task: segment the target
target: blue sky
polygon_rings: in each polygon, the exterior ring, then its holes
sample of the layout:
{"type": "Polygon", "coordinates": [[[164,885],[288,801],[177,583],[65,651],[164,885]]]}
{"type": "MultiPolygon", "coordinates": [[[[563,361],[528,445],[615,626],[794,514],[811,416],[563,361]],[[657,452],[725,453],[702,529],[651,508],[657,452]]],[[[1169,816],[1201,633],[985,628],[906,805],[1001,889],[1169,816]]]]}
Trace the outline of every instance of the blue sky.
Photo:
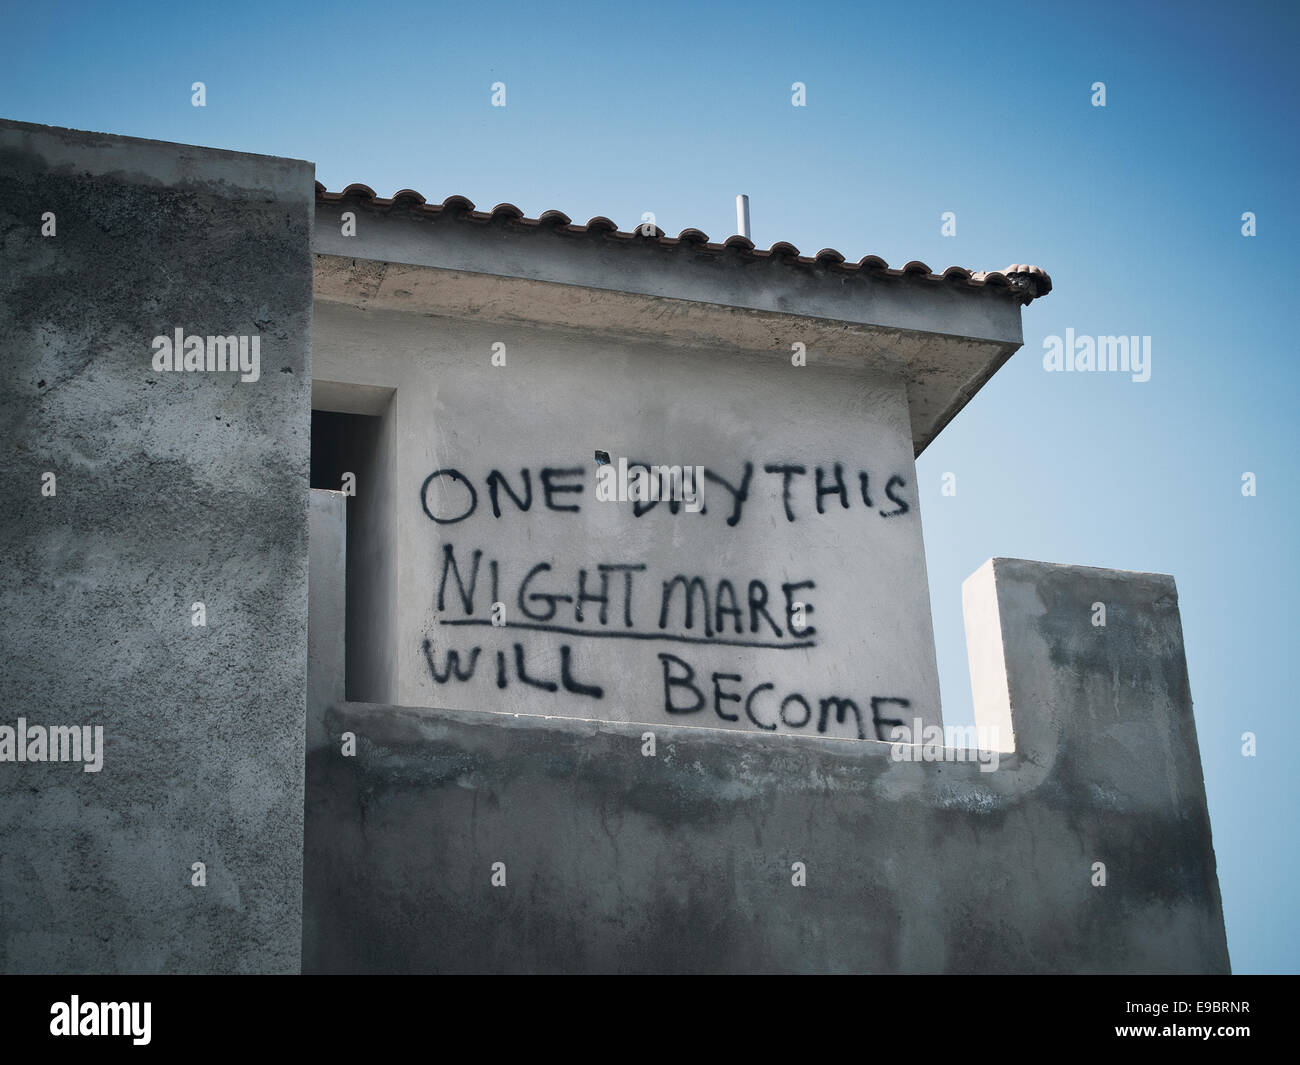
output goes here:
{"type": "Polygon", "coordinates": [[[1232,960],[1236,972],[1297,972],[1300,937],[1294,910],[1300,775],[1288,771],[1283,741],[1296,704],[1289,664],[1297,631],[1297,361],[1290,321],[1296,232],[1299,7],[1282,4],[674,4],[75,4],[4,4],[0,115],[21,120],[308,159],[331,190],[362,181],[384,195],[411,186],[433,200],[461,193],[482,207],[509,200],[531,216],[553,207],[580,221],[601,213],[630,230],[648,210],[669,233],[693,225],[719,240],[734,231],[734,195],[751,196],[754,240],[904,261],[987,269],[1028,261],[1050,271],[1056,291],[1024,312],[1025,346],[925,453],[918,466],[946,720],[962,724],[972,714],[960,612],[960,582],[991,555],[1172,573],[1177,579],[1232,960]],[[1151,336],[1152,379],[1043,372],[1043,337],[1075,333],[1151,336]],[[191,82],[206,82],[207,107],[190,106],[191,82]],[[941,212],[956,212],[957,236],[940,236],[941,212]],[[506,83],[507,107],[490,107],[490,85],[506,83]],[[1257,757],[1241,756],[1241,733],[1257,733],[1257,757]],[[792,82],[807,84],[807,107],[791,107],[792,82]],[[1257,474],[1258,496],[1241,496],[1244,471],[1257,474]],[[1106,83],[1107,106],[1091,106],[1092,82],[1106,83]],[[1242,236],[1242,212],[1257,214],[1258,235],[1242,236]],[[957,475],[957,495],[939,495],[945,472],[957,475]]]}

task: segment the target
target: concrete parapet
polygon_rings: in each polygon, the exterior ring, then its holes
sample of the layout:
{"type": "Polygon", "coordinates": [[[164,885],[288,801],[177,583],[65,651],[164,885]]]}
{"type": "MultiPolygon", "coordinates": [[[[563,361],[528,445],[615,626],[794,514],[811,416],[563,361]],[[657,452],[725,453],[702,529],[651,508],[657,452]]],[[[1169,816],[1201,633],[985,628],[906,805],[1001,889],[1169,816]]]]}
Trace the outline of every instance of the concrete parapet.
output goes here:
{"type": "Polygon", "coordinates": [[[1173,582],[1169,577],[998,559],[983,567],[964,588],[980,724],[1013,723],[1015,748],[999,754],[904,744],[358,704],[320,709],[329,743],[309,756],[304,962],[307,971],[828,972],[1223,972],[1228,960],[1173,582]],[[355,757],[340,753],[345,731],[357,737],[355,757]],[[1107,605],[1106,627],[1091,624],[1097,601],[1107,605]]]}

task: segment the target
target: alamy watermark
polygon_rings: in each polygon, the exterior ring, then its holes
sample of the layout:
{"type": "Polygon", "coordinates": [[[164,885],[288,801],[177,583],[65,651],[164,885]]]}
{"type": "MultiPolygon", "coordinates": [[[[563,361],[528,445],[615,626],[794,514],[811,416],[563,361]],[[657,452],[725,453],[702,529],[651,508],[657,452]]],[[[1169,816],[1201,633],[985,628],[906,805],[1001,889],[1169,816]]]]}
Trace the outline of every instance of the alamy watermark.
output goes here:
{"type": "Polygon", "coordinates": [[[256,382],[260,376],[260,335],[239,335],[217,336],[186,335],[182,327],[176,327],[173,336],[160,335],[153,338],[151,345],[154,352],[152,367],[155,372],[179,371],[198,372],[235,372],[240,374],[240,381],[247,383],[256,382]]]}
{"type": "Polygon", "coordinates": [[[102,769],[104,749],[103,740],[103,726],[77,725],[29,725],[24,717],[19,717],[15,725],[0,725],[0,762],[83,762],[83,771],[96,774],[102,769]]]}
{"type": "Polygon", "coordinates": [[[73,994],[68,1002],[58,1001],[50,1006],[51,1018],[49,1029],[52,1036],[131,1036],[133,1045],[148,1045],[151,1040],[151,1002],[83,1002],[73,994]]]}
{"type": "Polygon", "coordinates": [[[1130,373],[1134,382],[1147,382],[1151,375],[1151,336],[1077,336],[1072,328],[1067,328],[1065,337],[1050,335],[1044,338],[1043,369],[1048,372],[1109,372],[1130,373]]]}
{"type": "Polygon", "coordinates": [[[999,731],[996,726],[956,726],[924,725],[922,719],[914,718],[912,726],[901,724],[890,728],[891,757],[894,761],[915,762],[979,762],[981,772],[992,772],[998,769],[1000,762],[999,731]]]}
{"type": "Polygon", "coordinates": [[[630,463],[625,457],[619,457],[616,467],[606,452],[596,452],[596,499],[602,501],[653,503],[663,501],[681,502],[687,512],[698,513],[703,507],[704,466],[630,463]]]}

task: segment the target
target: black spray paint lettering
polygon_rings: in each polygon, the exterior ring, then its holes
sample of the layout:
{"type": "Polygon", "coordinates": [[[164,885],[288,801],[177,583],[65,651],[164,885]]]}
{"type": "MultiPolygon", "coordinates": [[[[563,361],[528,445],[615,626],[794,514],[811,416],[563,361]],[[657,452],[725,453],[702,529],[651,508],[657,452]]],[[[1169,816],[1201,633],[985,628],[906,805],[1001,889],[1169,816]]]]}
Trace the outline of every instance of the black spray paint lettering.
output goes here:
{"type": "Polygon", "coordinates": [[[476,646],[471,651],[464,672],[459,667],[460,652],[453,649],[447,651],[445,668],[440,671],[436,664],[431,641],[426,638],[421,645],[433,679],[440,684],[445,684],[454,676],[456,680],[463,682],[472,680],[481,648],[476,646]]]}
{"type": "Polygon", "coordinates": [[[885,493],[888,499],[897,505],[895,509],[890,511],[880,510],[881,516],[887,518],[906,514],[910,508],[907,502],[895,494],[893,490],[895,486],[903,487],[907,484],[901,476],[894,474],[889,479],[886,485],[885,493]]]}
{"type": "Polygon", "coordinates": [[[629,564],[601,563],[596,566],[601,581],[599,594],[591,594],[586,591],[587,569],[579,569],[578,593],[575,605],[575,621],[579,623],[584,622],[583,602],[600,603],[598,619],[602,626],[607,624],[609,600],[609,579],[611,574],[622,573],[624,578],[622,600],[624,625],[628,628],[633,628],[632,609],[632,577],[634,573],[643,571],[647,568],[645,564],[629,564]]]}
{"type": "MultiPolygon", "coordinates": [[[[743,581],[678,573],[660,582],[657,627],[636,628],[636,602],[654,609],[654,597],[636,577],[648,569],[645,563],[605,562],[576,569],[576,580],[557,579],[552,562],[540,561],[526,571],[516,590],[520,620],[507,621],[506,627],[582,637],[669,641],[784,650],[815,647],[817,630],[805,621],[813,608],[801,592],[817,587],[813,580],[782,582],[785,629],[774,619],[781,611],[762,579],[743,581]],[[574,627],[565,624],[562,608],[572,608],[574,627]],[[736,590],[745,584],[744,604],[736,590]]],[[[745,721],[766,732],[814,727],[819,734],[850,732],[864,740],[869,726],[882,741],[903,719],[883,716],[882,707],[911,705],[904,697],[870,696],[868,719],[860,701],[837,694],[814,700],[794,690],[778,700],[771,681],[746,688],[742,674],[713,671],[707,687],[684,658],[660,652],[665,713],[677,717],[703,712],[709,705],[718,720],[732,725],[745,721]]],[[[457,524],[474,515],[484,497],[495,521],[546,510],[556,513],[579,513],[586,483],[583,466],[547,466],[534,473],[523,465],[517,479],[495,468],[486,475],[483,495],[459,469],[435,469],[421,484],[420,499],[424,514],[439,525],[457,524]]],[[[763,473],[780,478],[780,504],[787,521],[857,508],[843,461],[812,466],[794,462],[765,463],[763,473]]],[[[571,645],[560,644],[558,676],[529,663],[522,642],[494,652],[496,687],[506,689],[512,682],[551,694],[564,693],[602,700],[605,687],[575,676],[571,645]]],[[[465,616],[439,619],[441,625],[489,625],[491,619],[474,617],[485,557],[481,548],[458,560],[453,545],[444,543],[442,572],[436,599],[438,613],[446,614],[449,590],[465,616]]],[[[425,638],[423,648],[432,680],[439,685],[473,680],[483,648],[446,649],[440,667],[431,641],[425,638]]],[[[755,464],[747,460],[735,483],[706,466],[703,477],[726,493],[725,524],[734,528],[749,511],[755,464]]],[[[883,493],[894,509],[875,508],[868,470],[856,470],[862,507],[890,519],[914,510],[900,491],[908,482],[897,472],[887,477],[883,493]]],[[[500,603],[502,564],[487,558],[489,603],[500,603]]],[[[654,509],[658,501],[634,501],[632,514],[639,519],[654,509]]],[[[668,511],[675,515],[681,508],[670,498],[668,511]]]]}
{"type": "Polygon", "coordinates": [[[580,494],[584,492],[583,479],[585,475],[584,467],[579,466],[564,469],[546,468],[541,471],[539,477],[542,486],[546,507],[556,511],[578,512],[580,508],[578,504],[558,504],[553,501],[555,494],[570,493],[580,494]],[[557,478],[578,478],[579,484],[555,484],[557,478]]]}
{"type": "MultiPolygon", "coordinates": [[[[732,511],[726,520],[726,524],[733,527],[739,523],[744,505],[748,498],[750,484],[754,468],[753,463],[746,461],[744,471],[739,486],[734,486],[729,482],[706,467],[704,471],[705,479],[711,481],[726,490],[732,498],[732,511]]],[[[707,512],[707,507],[701,512],[707,512]]]]}
{"type": "MultiPolygon", "coordinates": [[[[528,670],[524,646],[519,643],[513,643],[513,659],[516,679],[522,684],[552,693],[562,690],[566,692],[599,700],[604,697],[604,689],[600,685],[584,683],[574,677],[571,649],[568,644],[560,646],[560,662],[558,682],[531,675],[528,670]]],[[[477,645],[470,650],[466,666],[460,669],[460,651],[451,648],[446,652],[445,667],[439,670],[431,639],[424,638],[422,648],[433,680],[438,684],[446,684],[453,680],[464,683],[472,680],[482,648],[477,645]]],[[[504,689],[509,684],[505,651],[497,651],[497,687],[504,689]]]]}
{"type": "MultiPolygon", "coordinates": [[[[473,484],[458,469],[436,469],[424,479],[420,491],[421,506],[427,517],[439,524],[455,524],[473,515],[478,507],[478,493],[473,484]],[[439,490],[436,499],[431,499],[431,490],[436,484],[439,490]],[[453,497],[450,501],[441,498],[444,491],[453,497]]],[[[548,509],[558,512],[577,512],[581,508],[575,503],[559,503],[554,497],[568,493],[581,493],[585,490],[581,480],[584,474],[584,467],[558,468],[546,467],[539,472],[543,503],[548,509]],[[578,478],[580,483],[572,484],[562,483],[564,478],[578,478]]],[[[496,519],[502,518],[499,493],[502,488],[522,513],[531,508],[533,497],[529,472],[525,467],[521,471],[522,495],[516,495],[503,474],[493,468],[486,479],[492,511],[496,519]]]]}
{"type": "Polygon", "coordinates": [[[807,727],[815,718],[817,733],[842,732],[849,724],[856,739],[866,739],[869,723],[877,740],[886,741],[891,728],[902,724],[902,719],[882,716],[881,708],[891,704],[906,709],[912,704],[907,698],[874,696],[869,698],[870,717],[865,719],[863,707],[854,699],[837,694],[818,699],[814,713],[813,702],[801,693],[791,692],[779,701],[774,714],[771,707],[776,698],[758,698],[776,690],[772,682],[762,682],[743,693],[744,678],[740,674],[715,672],[710,675],[712,699],[696,684],[696,668],[679,656],[661,651],[658,655],[662,668],[664,710],[671,718],[700,713],[711,703],[715,715],[721,720],[734,723],[740,720],[740,712],[730,712],[729,704],[742,705],[746,717],[758,728],[767,731],[778,731],[778,722],[795,731],[807,727]],[[741,684],[742,691],[724,689],[724,684],[741,684]]]}
{"type": "MultiPolygon", "coordinates": [[[[540,468],[535,479],[541,489],[535,493],[532,470],[521,466],[517,480],[493,467],[484,479],[488,504],[484,509],[497,521],[537,512],[534,504],[539,495],[541,507],[555,513],[576,513],[582,510],[580,498],[586,491],[588,469],[582,466],[540,468]]],[[[780,477],[780,504],[788,523],[802,518],[855,508],[854,495],[850,490],[844,461],[814,466],[811,487],[811,507],[797,500],[808,492],[797,485],[807,484],[808,466],[793,462],[770,462],[763,465],[763,473],[780,477]]],[[[428,475],[420,487],[420,504],[425,515],[439,525],[456,524],[469,518],[479,510],[480,494],[472,481],[456,468],[439,468],[428,475]]],[[[703,479],[724,490],[730,502],[725,519],[726,526],[735,527],[750,510],[754,463],[746,460],[738,480],[733,482],[706,465],[703,479]]],[[[876,510],[880,517],[890,518],[907,514],[914,508],[898,491],[908,485],[903,475],[894,472],[886,480],[885,495],[895,508],[876,510]]],[[[869,488],[870,472],[857,470],[860,497],[866,510],[875,510],[869,488]]],[[[656,509],[660,500],[632,502],[631,513],[639,519],[656,509]]],[[[670,498],[667,510],[675,516],[683,510],[679,501],[670,498]]],[[[652,469],[648,463],[629,461],[629,468],[652,469]]],[[[701,514],[710,513],[702,499],[701,514]]]]}
{"type": "MultiPolygon", "coordinates": [[[[638,593],[637,575],[647,571],[644,563],[605,562],[577,569],[575,577],[558,581],[551,562],[538,562],[528,569],[518,586],[515,599],[521,621],[507,621],[502,627],[570,634],[779,648],[813,647],[818,630],[805,621],[814,608],[803,592],[817,587],[812,579],[781,583],[787,629],[778,624],[769,605],[771,594],[763,579],[748,580],[746,603],[742,608],[735,582],[727,578],[713,580],[697,575],[677,574],[661,582],[656,628],[636,629],[636,605],[643,602],[653,610],[652,596],[638,593]],[[802,610],[803,625],[796,628],[795,617],[802,610]],[[565,607],[572,607],[573,628],[568,625],[569,615],[565,607]]],[[[441,625],[488,625],[492,619],[476,616],[476,607],[502,601],[500,593],[503,566],[497,559],[487,559],[488,595],[479,597],[484,558],[482,549],[473,549],[467,564],[450,543],[443,545],[443,563],[434,605],[440,615],[458,602],[463,618],[440,618],[441,625]]]]}
{"type": "Polygon", "coordinates": [[[842,464],[837,462],[833,465],[834,482],[829,487],[823,485],[824,471],[821,465],[817,467],[815,473],[816,507],[818,515],[824,513],[823,498],[828,495],[835,494],[839,496],[842,508],[847,510],[850,506],[848,493],[844,481],[842,464]]]}
{"type": "Polygon", "coordinates": [[[771,474],[781,474],[783,478],[782,495],[782,502],[787,520],[791,522],[797,520],[791,505],[791,485],[793,476],[806,474],[806,467],[794,464],[769,464],[764,466],[764,472],[771,474]]]}
{"type": "MultiPolygon", "coordinates": [[[[663,583],[660,612],[658,621],[659,629],[666,629],[677,589],[682,588],[682,628],[692,630],[695,625],[695,608],[698,600],[705,637],[711,637],[724,630],[724,616],[732,617],[736,634],[743,633],[742,613],[736,602],[734,586],[729,579],[718,580],[713,601],[715,609],[711,614],[708,586],[703,577],[678,574],[663,583]]],[[[749,582],[750,632],[758,632],[758,617],[762,616],[778,638],[784,634],[766,610],[768,595],[766,585],[756,579],[749,582]]],[[[793,593],[802,588],[815,588],[815,582],[806,580],[781,585],[786,598],[787,624],[795,617],[797,600],[793,593]]],[[[799,637],[806,638],[816,634],[816,629],[806,626],[797,632],[799,637]]],[[[805,603],[803,607],[805,614],[811,612],[812,607],[805,603]]]]}
{"type": "Polygon", "coordinates": [[[502,514],[499,503],[499,490],[503,489],[521,512],[528,512],[532,503],[532,485],[528,468],[522,468],[520,472],[523,489],[523,498],[514,492],[504,475],[494,468],[488,475],[487,482],[491,506],[494,517],[499,519],[502,514]]]}

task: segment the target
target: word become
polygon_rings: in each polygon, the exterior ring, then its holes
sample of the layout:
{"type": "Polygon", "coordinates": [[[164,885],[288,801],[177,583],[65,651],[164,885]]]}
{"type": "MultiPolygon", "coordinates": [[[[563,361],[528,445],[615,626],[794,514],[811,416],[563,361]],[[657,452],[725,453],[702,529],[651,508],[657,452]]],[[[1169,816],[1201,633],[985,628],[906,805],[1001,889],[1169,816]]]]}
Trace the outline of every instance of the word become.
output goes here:
{"type": "Polygon", "coordinates": [[[704,466],[633,465],[630,480],[628,460],[620,456],[616,473],[613,464],[599,463],[596,472],[596,497],[598,501],[608,501],[644,503],[666,501],[681,502],[688,513],[699,513],[703,505],[703,492],[704,466]]]}
{"type": "MultiPolygon", "coordinates": [[[[740,690],[724,690],[724,683],[744,684],[742,675],[714,672],[711,676],[713,710],[717,717],[726,722],[740,722],[740,710],[759,730],[778,732],[778,722],[792,729],[806,728],[814,718],[812,702],[802,694],[791,692],[778,701],[774,695],[775,685],[770,682],[759,683],[743,695],[740,690]]],[[[669,715],[678,716],[702,712],[710,699],[695,683],[696,670],[679,656],[661,652],[657,655],[663,667],[664,709],[669,715]],[[676,691],[686,699],[675,697],[676,691]]],[[[833,718],[835,724],[845,725],[851,713],[857,739],[867,740],[863,709],[852,699],[835,695],[818,700],[816,732],[825,734],[833,718]]],[[[898,697],[870,697],[870,722],[877,740],[884,740],[888,729],[903,725],[902,719],[882,717],[881,708],[891,704],[904,708],[910,707],[910,700],[898,697]]]]}
{"type": "Polygon", "coordinates": [[[103,726],[53,726],[27,725],[26,718],[18,717],[16,726],[0,725],[0,762],[56,762],[83,761],[83,772],[96,773],[103,768],[103,726]]]}
{"type": "Polygon", "coordinates": [[[196,372],[236,372],[241,374],[240,381],[247,383],[256,382],[260,376],[260,335],[248,336],[212,336],[186,335],[181,327],[174,329],[174,337],[160,335],[153,338],[152,345],[154,352],[152,367],[155,372],[181,371],[196,372]]]}

